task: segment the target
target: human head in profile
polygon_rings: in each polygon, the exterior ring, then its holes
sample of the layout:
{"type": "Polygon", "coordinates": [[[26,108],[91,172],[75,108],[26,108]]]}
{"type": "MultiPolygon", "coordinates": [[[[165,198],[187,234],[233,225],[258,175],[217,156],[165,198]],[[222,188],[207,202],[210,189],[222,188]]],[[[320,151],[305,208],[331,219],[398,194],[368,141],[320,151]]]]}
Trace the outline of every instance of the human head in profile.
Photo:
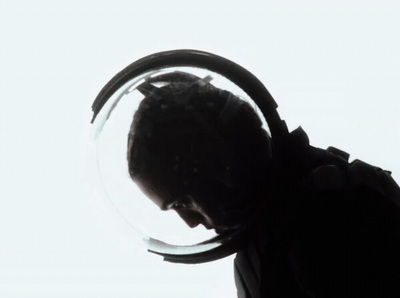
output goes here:
{"type": "Polygon", "coordinates": [[[145,96],[134,116],[128,140],[128,159],[130,176],[147,196],[162,210],[175,210],[189,227],[195,227],[200,224],[219,233],[238,228],[254,216],[260,199],[264,196],[270,159],[270,137],[262,127],[262,122],[250,104],[229,92],[215,87],[209,82],[211,78],[207,77],[202,79],[187,73],[177,72],[172,74],[156,77],[157,82],[148,81],[137,87],[145,96]],[[156,88],[157,83],[162,85],[156,88]]]}

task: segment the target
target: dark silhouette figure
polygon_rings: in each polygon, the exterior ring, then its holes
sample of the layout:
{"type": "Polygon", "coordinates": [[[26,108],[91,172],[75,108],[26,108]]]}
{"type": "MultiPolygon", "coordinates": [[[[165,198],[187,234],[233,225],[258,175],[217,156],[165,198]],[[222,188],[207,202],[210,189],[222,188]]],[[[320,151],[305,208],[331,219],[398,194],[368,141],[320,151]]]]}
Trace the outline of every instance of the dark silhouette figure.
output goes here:
{"type": "MultiPolygon", "coordinates": [[[[128,140],[128,158],[130,175],[147,196],[163,210],[175,210],[191,228],[200,224],[221,234],[237,229],[250,222],[250,226],[235,259],[235,279],[239,297],[400,297],[400,190],[388,172],[357,160],[349,164],[347,154],[335,148],[324,150],[310,146],[306,134],[300,128],[291,133],[276,154],[271,155],[271,139],[251,106],[231,93],[214,87],[207,78],[201,80],[188,74],[178,73],[175,81],[166,82],[157,88],[150,80],[137,87],[145,96],[134,118],[128,140]]],[[[161,76],[156,80],[163,81],[161,76]]]]}

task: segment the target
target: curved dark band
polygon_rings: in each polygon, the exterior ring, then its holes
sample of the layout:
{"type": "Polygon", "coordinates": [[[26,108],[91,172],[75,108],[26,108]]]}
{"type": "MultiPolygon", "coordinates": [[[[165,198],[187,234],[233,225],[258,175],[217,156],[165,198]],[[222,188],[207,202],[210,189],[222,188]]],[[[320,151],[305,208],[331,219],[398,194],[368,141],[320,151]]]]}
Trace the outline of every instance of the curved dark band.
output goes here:
{"type": "Polygon", "coordinates": [[[206,52],[194,50],[173,50],[153,54],[145,57],[134,62],[113,77],[102,89],[92,105],[93,117],[91,122],[93,123],[97,115],[110,97],[122,86],[130,80],[149,71],[156,70],[167,67],[195,67],[204,68],[222,75],[230,80],[246,92],[249,96],[257,105],[260,109],[265,117],[271,132],[272,137],[276,140],[288,133],[286,125],[280,118],[276,110],[277,105],[272,96],[265,87],[254,75],[244,68],[237,64],[225,58],[206,52]]]}
{"type": "Polygon", "coordinates": [[[240,247],[240,242],[245,241],[242,237],[236,237],[231,240],[228,245],[222,245],[213,249],[199,253],[187,254],[181,254],[177,255],[164,253],[157,251],[151,250],[147,250],[150,252],[162,256],[165,261],[173,263],[190,264],[197,264],[201,263],[210,262],[226,257],[233,254],[237,252],[240,247]]]}

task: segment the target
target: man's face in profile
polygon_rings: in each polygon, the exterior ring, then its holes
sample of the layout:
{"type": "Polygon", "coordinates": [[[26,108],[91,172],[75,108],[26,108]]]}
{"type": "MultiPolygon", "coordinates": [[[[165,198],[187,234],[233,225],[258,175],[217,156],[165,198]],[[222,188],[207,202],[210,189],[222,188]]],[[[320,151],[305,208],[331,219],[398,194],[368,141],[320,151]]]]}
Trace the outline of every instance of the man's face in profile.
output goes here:
{"type": "Polygon", "coordinates": [[[241,190],[226,186],[223,182],[210,179],[207,181],[193,181],[189,184],[185,181],[181,181],[172,175],[161,176],[153,171],[151,179],[143,178],[135,181],[138,186],[148,197],[153,202],[163,211],[175,210],[189,227],[193,228],[201,224],[208,229],[213,229],[219,234],[232,229],[235,229],[245,224],[252,209],[248,201],[244,200],[241,190]]]}
{"type": "Polygon", "coordinates": [[[146,96],[135,113],[128,139],[128,155],[129,171],[132,179],[147,196],[162,210],[175,210],[189,227],[194,228],[200,224],[219,233],[238,228],[246,224],[255,213],[258,199],[263,196],[260,192],[263,186],[254,181],[263,177],[269,158],[269,137],[262,127],[262,123],[255,111],[250,105],[226,90],[219,89],[207,83],[196,84],[198,78],[192,82],[191,76],[185,77],[184,82],[174,83],[158,88],[145,82],[140,90],[146,96]]]}

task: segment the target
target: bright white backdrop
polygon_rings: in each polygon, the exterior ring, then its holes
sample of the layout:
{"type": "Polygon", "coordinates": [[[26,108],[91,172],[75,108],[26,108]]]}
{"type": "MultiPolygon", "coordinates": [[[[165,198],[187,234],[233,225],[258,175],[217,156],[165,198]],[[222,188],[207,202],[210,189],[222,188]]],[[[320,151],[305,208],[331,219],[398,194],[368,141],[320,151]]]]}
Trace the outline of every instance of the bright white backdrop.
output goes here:
{"type": "Polygon", "coordinates": [[[332,145],[349,152],[351,156],[393,171],[393,176],[400,181],[400,161],[398,157],[400,146],[400,1],[210,1],[16,1],[1,0],[0,5],[0,221],[0,297],[80,298],[105,297],[234,297],[232,258],[208,264],[193,266],[168,264],[137,249],[127,227],[89,187],[91,179],[85,175],[91,102],[105,83],[118,71],[136,59],[156,51],[180,48],[192,48],[210,51],[227,57],[249,69],[264,82],[280,106],[279,111],[292,130],[300,124],[308,132],[312,145],[324,147],[332,145]]]}

